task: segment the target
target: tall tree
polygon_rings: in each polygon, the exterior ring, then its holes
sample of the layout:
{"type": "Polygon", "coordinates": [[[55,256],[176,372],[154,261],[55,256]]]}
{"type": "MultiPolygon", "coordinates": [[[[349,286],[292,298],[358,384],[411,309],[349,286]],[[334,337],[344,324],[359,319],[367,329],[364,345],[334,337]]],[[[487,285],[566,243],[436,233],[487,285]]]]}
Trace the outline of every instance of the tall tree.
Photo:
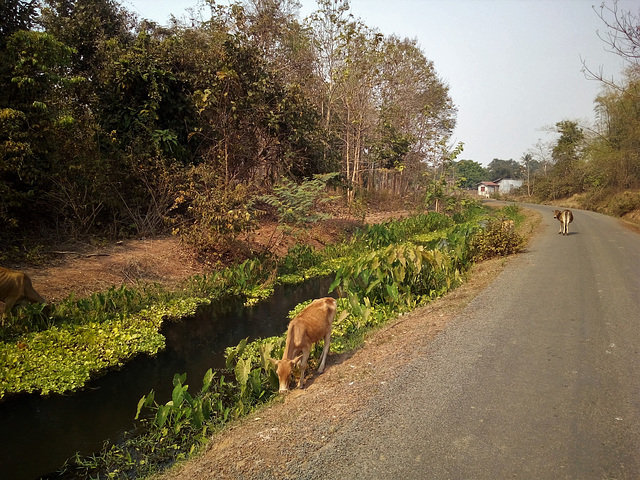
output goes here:
{"type": "Polygon", "coordinates": [[[15,32],[21,30],[30,30],[34,23],[35,19],[37,3],[36,0],[3,0],[0,4],[0,51],[5,48],[7,39],[15,32]]]}
{"type": "Polygon", "coordinates": [[[121,6],[116,0],[44,0],[44,6],[41,13],[40,22],[46,31],[54,35],[57,39],[76,50],[73,63],[74,73],[89,76],[103,67],[99,55],[102,45],[109,40],[114,39],[119,42],[128,43],[134,40],[132,32],[136,22],[135,17],[121,6]]]}
{"type": "Polygon", "coordinates": [[[549,176],[549,185],[551,198],[561,198],[570,196],[574,194],[582,192],[584,179],[584,158],[583,153],[585,146],[585,136],[583,131],[576,121],[564,120],[556,124],[556,130],[559,136],[552,150],[551,154],[554,164],[549,176]]]}
{"type": "Polygon", "coordinates": [[[487,171],[480,163],[470,160],[464,160],[464,159],[455,163],[454,166],[456,173],[456,178],[459,182],[460,187],[467,189],[471,189],[476,188],[477,184],[487,179],[487,171]]]}
{"type": "Polygon", "coordinates": [[[377,122],[376,107],[374,92],[378,81],[378,68],[380,59],[383,36],[377,32],[370,29],[360,22],[351,22],[348,27],[344,44],[341,48],[345,60],[338,72],[338,81],[335,88],[340,100],[340,108],[335,110],[335,118],[339,120],[340,135],[342,139],[343,161],[343,170],[348,180],[353,187],[362,187],[362,174],[366,167],[367,160],[364,156],[364,152],[367,146],[367,139],[372,137],[377,122]]]}
{"type": "Polygon", "coordinates": [[[384,114],[391,114],[390,118],[397,130],[402,134],[403,138],[412,141],[409,150],[401,164],[410,170],[418,170],[426,161],[433,166],[442,163],[442,159],[449,156],[447,143],[455,126],[456,109],[449,95],[448,86],[438,77],[433,64],[418,47],[416,41],[392,36],[385,40],[380,68],[381,80],[377,99],[381,106],[380,111],[384,114]]]}
{"type": "Polygon", "coordinates": [[[596,98],[596,110],[598,118],[598,126],[599,136],[591,141],[588,149],[590,177],[597,185],[609,188],[622,189],[637,188],[640,184],[640,101],[640,73],[632,70],[627,70],[624,84],[620,84],[620,89],[615,89],[608,87],[596,98]]]}
{"type": "Polygon", "coordinates": [[[312,90],[306,90],[316,104],[322,117],[327,138],[323,155],[326,163],[331,163],[332,159],[339,157],[341,148],[335,140],[339,135],[334,127],[333,113],[338,101],[336,87],[338,80],[339,70],[344,64],[346,51],[343,47],[346,37],[345,33],[349,22],[349,0],[317,0],[318,10],[311,15],[306,22],[313,34],[313,47],[315,63],[315,82],[311,82],[312,90]]]}
{"type": "Polygon", "coordinates": [[[493,159],[491,163],[487,167],[488,173],[492,180],[495,180],[501,178],[522,178],[520,166],[517,162],[512,159],[509,160],[493,159]]]}
{"type": "MultiPolygon", "coordinates": [[[[69,114],[71,110],[71,101],[65,94],[68,85],[74,81],[67,76],[73,51],[47,33],[23,30],[18,30],[9,37],[2,55],[2,67],[0,71],[0,124],[0,218],[15,226],[21,218],[28,218],[27,199],[43,200],[43,194],[50,179],[51,171],[56,165],[55,151],[60,139],[69,135],[64,131],[73,124],[73,119],[69,114]]],[[[48,211],[46,203],[43,210],[48,211]]]]}
{"type": "Polygon", "coordinates": [[[533,154],[527,153],[523,155],[521,161],[522,169],[523,169],[527,186],[527,193],[530,197],[532,193],[532,185],[531,181],[533,172],[534,174],[539,166],[537,161],[533,159],[533,154]]]}
{"type": "MultiPolygon", "coordinates": [[[[605,44],[609,51],[619,56],[627,66],[629,70],[637,72],[640,67],[640,12],[633,12],[619,8],[618,1],[614,0],[612,4],[602,2],[598,10],[593,7],[607,29],[603,34],[598,34],[600,38],[605,44]]],[[[583,70],[588,78],[598,80],[606,86],[615,90],[625,90],[625,86],[607,75],[602,70],[594,71],[587,65],[587,61],[583,59],[583,70]]]]}

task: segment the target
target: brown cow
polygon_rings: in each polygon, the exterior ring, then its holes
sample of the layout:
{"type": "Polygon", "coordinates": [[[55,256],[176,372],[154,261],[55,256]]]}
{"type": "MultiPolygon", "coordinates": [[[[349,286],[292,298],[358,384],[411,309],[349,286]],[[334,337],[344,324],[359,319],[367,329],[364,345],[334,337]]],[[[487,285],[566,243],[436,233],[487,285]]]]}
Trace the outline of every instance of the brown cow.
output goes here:
{"type": "Polygon", "coordinates": [[[46,303],[46,301],[36,292],[28,275],[22,272],[14,271],[0,266],[0,300],[5,303],[4,313],[9,313],[13,307],[30,303],[46,303]]]}
{"type": "Polygon", "coordinates": [[[569,225],[573,220],[573,215],[571,211],[567,209],[562,211],[558,210],[554,210],[554,218],[558,219],[561,223],[559,234],[565,235],[569,235],[569,225]]]}
{"type": "Polygon", "coordinates": [[[337,308],[336,300],[329,297],[314,300],[314,301],[300,312],[289,324],[287,334],[283,358],[277,361],[272,360],[275,365],[279,381],[279,389],[280,393],[288,391],[293,367],[299,363],[300,367],[300,377],[298,385],[301,389],[305,382],[304,375],[312,344],[324,338],[324,346],[319,365],[318,372],[323,372],[330,345],[331,331],[337,308]]]}

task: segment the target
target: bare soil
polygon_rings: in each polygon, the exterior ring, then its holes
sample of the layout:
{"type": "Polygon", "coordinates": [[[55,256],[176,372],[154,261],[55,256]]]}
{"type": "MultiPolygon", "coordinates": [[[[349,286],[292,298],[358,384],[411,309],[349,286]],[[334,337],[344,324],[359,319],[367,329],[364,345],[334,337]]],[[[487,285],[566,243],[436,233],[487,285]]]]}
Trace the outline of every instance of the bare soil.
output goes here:
{"type": "MultiPolygon", "coordinates": [[[[130,285],[141,283],[157,283],[172,289],[191,276],[224,266],[224,262],[212,262],[208,259],[199,257],[176,236],[168,236],[159,238],[133,239],[102,246],[83,244],[53,248],[47,252],[51,259],[40,265],[13,264],[4,266],[28,273],[36,290],[50,302],[60,301],[73,293],[76,298],[85,297],[113,286],[130,285]]],[[[320,222],[307,230],[300,230],[293,235],[283,235],[275,223],[266,223],[244,240],[244,249],[258,251],[268,249],[278,255],[284,255],[293,243],[305,243],[320,248],[337,240],[342,236],[348,235],[358,226],[363,224],[359,221],[345,216],[320,222]]],[[[406,210],[374,213],[366,217],[366,223],[376,223],[393,218],[400,218],[409,214],[406,210]]],[[[238,257],[224,257],[230,262],[238,257]]]]}

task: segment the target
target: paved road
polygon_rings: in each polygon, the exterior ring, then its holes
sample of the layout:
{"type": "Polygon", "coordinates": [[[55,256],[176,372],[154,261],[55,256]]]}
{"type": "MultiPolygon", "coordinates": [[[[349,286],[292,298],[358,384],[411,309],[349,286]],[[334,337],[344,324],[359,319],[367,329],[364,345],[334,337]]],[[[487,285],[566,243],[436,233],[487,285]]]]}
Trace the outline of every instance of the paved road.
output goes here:
{"type": "Polygon", "coordinates": [[[396,382],[387,389],[395,394],[377,398],[375,403],[299,468],[298,478],[351,479],[640,479],[640,235],[623,228],[617,220],[586,211],[575,211],[569,237],[558,235],[559,223],[552,218],[551,207],[530,206],[543,214],[546,230],[534,239],[528,251],[512,262],[494,284],[481,294],[396,382]]]}

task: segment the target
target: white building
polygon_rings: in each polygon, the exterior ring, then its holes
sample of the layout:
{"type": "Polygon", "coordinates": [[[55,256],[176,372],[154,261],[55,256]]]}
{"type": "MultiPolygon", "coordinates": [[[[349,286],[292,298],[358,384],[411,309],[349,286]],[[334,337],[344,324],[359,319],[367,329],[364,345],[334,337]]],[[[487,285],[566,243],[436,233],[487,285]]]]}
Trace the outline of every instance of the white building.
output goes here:
{"type": "Polygon", "coordinates": [[[502,194],[510,193],[511,191],[521,187],[523,184],[523,179],[499,179],[495,181],[499,186],[499,193],[502,194]]]}
{"type": "Polygon", "coordinates": [[[478,183],[478,195],[488,197],[493,194],[498,192],[499,184],[492,182],[485,182],[487,181],[478,183]]]}

